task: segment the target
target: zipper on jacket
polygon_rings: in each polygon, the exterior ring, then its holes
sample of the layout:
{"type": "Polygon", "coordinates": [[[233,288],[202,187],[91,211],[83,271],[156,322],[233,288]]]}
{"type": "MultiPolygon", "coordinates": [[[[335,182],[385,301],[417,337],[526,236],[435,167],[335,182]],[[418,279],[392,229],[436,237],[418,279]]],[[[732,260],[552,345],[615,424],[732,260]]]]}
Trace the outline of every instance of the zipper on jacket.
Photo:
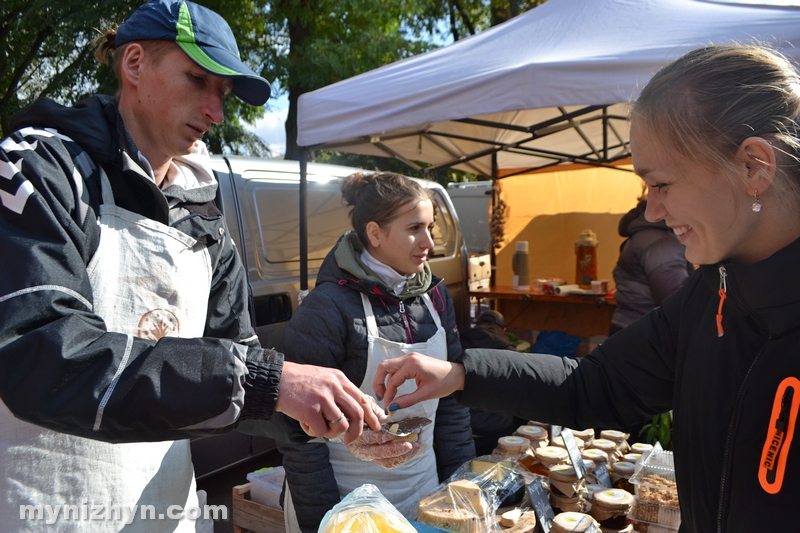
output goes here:
{"type": "MultiPolygon", "coordinates": [[[[726,488],[727,474],[730,469],[730,456],[734,431],[738,421],[743,396],[753,370],[763,354],[766,350],[766,347],[771,340],[771,334],[768,333],[765,341],[755,358],[749,367],[737,394],[736,401],[730,424],[729,423],[722,459],[722,466],[717,521],[716,533],[723,533],[722,527],[726,488]]],[[[725,267],[720,267],[721,271],[725,267]]]]}
{"type": "Polygon", "coordinates": [[[716,316],[717,333],[718,337],[722,337],[724,333],[722,322],[723,317],[722,312],[724,302],[727,297],[727,273],[724,266],[720,266],[719,269],[720,281],[718,294],[720,298],[717,315],[716,316]]]}
{"type": "Polygon", "coordinates": [[[404,304],[402,300],[398,300],[399,310],[404,320],[406,332],[407,342],[409,344],[413,344],[413,337],[411,331],[410,324],[408,318],[406,314],[406,310],[404,304]]]}

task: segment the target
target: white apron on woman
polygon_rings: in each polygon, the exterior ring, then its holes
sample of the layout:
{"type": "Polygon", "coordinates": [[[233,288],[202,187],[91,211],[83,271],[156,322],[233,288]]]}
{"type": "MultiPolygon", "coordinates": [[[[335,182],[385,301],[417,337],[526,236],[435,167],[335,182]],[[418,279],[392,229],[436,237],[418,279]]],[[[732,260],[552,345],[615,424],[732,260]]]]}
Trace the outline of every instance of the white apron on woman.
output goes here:
{"type": "MultiPolygon", "coordinates": [[[[113,444],[59,433],[16,419],[0,400],[0,462],[4,469],[0,482],[0,517],[0,532],[79,532],[83,533],[134,532],[181,532],[209,531],[209,520],[168,519],[168,508],[173,505],[185,509],[197,509],[198,502],[188,440],[156,442],[113,444]],[[20,505],[43,506],[42,519],[20,519],[20,505]],[[109,520],[104,517],[131,510],[135,508],[135,520],[126,525],[129,512],[120,520],[109,520]],[[93,505],[105,510],[99,519],[89,519],[93,505]],[[145,512],[146,520],[141,519],[142,506],[154,506],[154,513],[145,512]],[[78,508],[66,513],[65,505],[78,508]]],[[[94,312],[103,318],[108,330],[134,336],[156,340],[164,336],[199,337],[203,334],[212,273],[208,250],[194,239],[173,228],[115,206],[107,176],[103,173],[101,181],[103,203],[100,207],[100,244],[88,267],[94,298],[94,312]]],[[[94,425],[102,427],[102,401],[94,425]]],[[[128,358],[126,354],[119,364],[121,372],[128,358]]],[[[111,397],[115,381],[104,396],[111,397]]]]}
{"type": "MultiPolygon", "coordinates": [[[[394,416],[399,420],[419,416],[426,417],[434,421],[421,431],[418,442],[424,447],[424,453],[405,464],[388,470],[373,463],[359,459],[352,454],[342,442],[328,440],[329,455],[341,498],[365,483],[372,483],[406,518],[415,519],[418,501],[424,496],[435,491],[439,484],[435,453],[433,449],[433,435],[438,399],[424,401],[396,412],[394,416]]],[[[382,361],[402,356],[412,352],[418,352],[440,360],[447,360],[447,343],[445,330],[428,294],[421,295],[437,327],[436,333],[428,341],[411,344],[390,341],[380,337],[372,307],[367,296],[362,293],[361,297],[366,319],[368,337],[367,368],[360,388],[364,393],[373,397],[372,385],[378,366],[382,361]]],[[[287,533],[297,533],[301,531],[299,527],[291,500],[291,495],[287,485],[284,508],[287,533]]],[[[397,396],[410,393],[416,390],[416,385],[411,379],[398,388],[397,396]]]]}

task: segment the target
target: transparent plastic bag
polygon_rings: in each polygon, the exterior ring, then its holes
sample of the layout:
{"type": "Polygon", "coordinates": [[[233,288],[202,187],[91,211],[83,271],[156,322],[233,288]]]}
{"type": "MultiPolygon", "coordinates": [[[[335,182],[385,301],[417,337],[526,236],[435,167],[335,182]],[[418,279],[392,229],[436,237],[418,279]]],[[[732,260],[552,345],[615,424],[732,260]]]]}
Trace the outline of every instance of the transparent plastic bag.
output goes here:
{"type": "Polygon", "coordinates": [[[317,533],[416,533],[416,529],[411,524],[380,492],[378,488],[371,484],[364,484],[354,490],[344,498],[324,515],[317,533]]]}
{"type": "Polygon", "coordinates": [[[421,523],[456,533],[494,533],[503,529],[498,523],[497,510],[501,507],[507,508],[517,506],[524,510],[530,506],[525,501],[526,496],[525,487],[533,478],[533,474],[513,458],[491,455],[476,458],[465,463],[444,483],[439,486],[434,492],[420,500],[416,520],[421,523]]]}

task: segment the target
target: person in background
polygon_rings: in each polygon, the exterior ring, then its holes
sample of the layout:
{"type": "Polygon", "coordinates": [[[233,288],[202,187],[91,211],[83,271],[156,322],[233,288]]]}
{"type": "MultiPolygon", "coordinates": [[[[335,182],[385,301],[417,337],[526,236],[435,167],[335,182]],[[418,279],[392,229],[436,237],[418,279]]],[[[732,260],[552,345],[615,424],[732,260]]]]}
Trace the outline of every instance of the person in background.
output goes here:
{"type": "MultiPolygon", "coordinates": [[[[524,425],[526,421],[517,417],[501,413],[470,409],[470,422],[475,442],[476,454],[480,456],[491,454],[496,445],[499,438],[512,435],[519,426],[524,425]]],[[[515,344],[504,335],[506,328],[504,316],[500,312],[492,310],[487,310],[480,313],[474,326],[461,332],[461,345],[464,350],[474,348],[487,348],[509,350],[515,350],[515,344]]]]}
{"type": "Polygon", "coordinates": [[[664,299],[680,287],[694,270],[694,266],[685,259],[685,249],[671,228],[667,226],[664,220],[650,222],[645,217],[647,202],[645,197],[619,221],[619,235],[626,238],[620,248],[620,255],[613,272],[616,288],[615,295],[616,305],[612,318],[609,336],[621,330],[654,308],[659,306],[664,299]]]}
{"type": "MultiPolygon", "coordinates": [[[[431,232],[434,225],[434,206],[428,192],[414,180],[392,173],[356,174],[347,177],[341,184],[343,200],[349,207],[353,230],[344,234],[322,263],[315,286],[293,316],[285,332],[284,344],[287,360],[341,369],[366,394],[370,394],[376,370],[381,362],[409,352],[423,352],[431,359],[457,362],[462,354],[451,296],[442,280],[432,274],[427,260],[434,247],[431,232]]],[[[297,444],[279,443],[287,480],[284,501],[286,531],[316,532],[325,513],[350,492],[365,483],[372,483],[406,517],[414,519],[419,498],[432,492],[462,464],[475,456],[468,409],[459,405],[453,397],[424,401],[393,419],[423,416],[434,421],[420,432],[417,442],[398,442],[392,434],[369,431],[347,446],[337,442],[297,444]]]]}
{"type": "Polygon", "coordinates": [[[190,1],[160,0],[141,5],[121,26],[100,36],[97,57],[106,62],[111,55],[120,86],[118,97],[93,96],[70,108],[42,99],[11,120],[12,134],[0,143],[0,384],[0,514],[5,532],[206,531],[211,518],[199,508],[188,438],[233,430],[241,420],[270,421],[276,411],[295,417],[309,434],[351,441],[360,435],[364,420],[377,430],[379,422],[364,395],[337,370],[284,363],[282,353],[260,347],[249,318],[246,276],[215,199],[217,186],[202,137],[214,123],[223,122],[223,97],[230,92],[251,105],[263,105],[271,93],[269,84],[241,62],[232,32],[221,16],[190,1]],[[99,507],[103,519],[80,519],[90,510],[94,518],[99,507]],[[55,511],[55,516],[42,517],[42,507],[55,511]],[[25,504],[40,510],[24,513],[25,504]]]}
{"type": "Polygon", "coordinates": [[[505,334],[506,328],[504,316],[500,312],[492,310],[487,310],[480,313],[474,326],[461,332],[460,338],[463,349],[476,348],[514,349],[515,345],[505,334]]]}
{"type": "Polygon", "coordinates": [[[458,391],[460,403],[570,427],[625,427],[672,409],[674,417],[673,451],[682,533],[777,531],[797,530],[795,479],[800,478],[800,446],[794,441],[800,409],[800,208],[800,78],[796,65],[774,50],[759,45],[731,44],[699,47],[666,66],[649,81],[630,110],[632,164],[649,189],[645,218],[651,221],[664,220],[685,247],[686,259],[700,267],[657,309],[621,330],[581,360],[480,349],[466,351],[461,363],[441,362],[415,354],[383,362],[373,384],[376,393],[399,408],[458,391]],[[418,387],[414,393],[397,396],[396,387],[411,377],[418,387]]]}

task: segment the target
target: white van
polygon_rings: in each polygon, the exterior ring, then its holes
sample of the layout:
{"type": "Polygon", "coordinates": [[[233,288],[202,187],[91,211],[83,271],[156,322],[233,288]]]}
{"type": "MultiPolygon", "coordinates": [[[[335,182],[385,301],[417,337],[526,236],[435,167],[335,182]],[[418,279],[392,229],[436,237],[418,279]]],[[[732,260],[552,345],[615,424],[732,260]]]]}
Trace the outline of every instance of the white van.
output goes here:
{"type": "MultiPolygon", "coordinates": [[[[218,203],[225,216],[230,233],[238,248],[247,271],[256,331],[263,346],[282,350],[284,329],[297,307],[300,287],[299,200],[299,163],[295,161],[229,156],[213,156],[212,163],[220,185],[218,203]]],[[[341,179],[362,169],[340,166],[309,163],[307,167],[307,192],[308,288],[313,288],[318,270],[323,260],[342,234],[351,228],[339,189],[341,179]]],[[[444,280],[453,298],[459,327],[468,321],[467,268],[467,255],[455,210],[444,188],[435,182],[416,180],[431,191],[436,207],[436,220],[433,235],[435,246],[429,260],[433,272],[444,280]]],[[[192,447],[196,474],[199,478],[275,446],[270,440],[235,433],[192,440],[192,447]]]]}

